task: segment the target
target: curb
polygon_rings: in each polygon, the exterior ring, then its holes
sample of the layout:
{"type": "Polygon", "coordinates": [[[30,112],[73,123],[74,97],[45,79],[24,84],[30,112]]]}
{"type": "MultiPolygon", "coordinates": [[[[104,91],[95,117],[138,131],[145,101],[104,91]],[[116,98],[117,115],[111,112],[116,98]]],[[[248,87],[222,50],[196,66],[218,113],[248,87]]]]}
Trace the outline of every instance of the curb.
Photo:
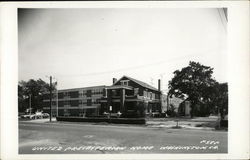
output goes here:
{"type": "Polygon", "coordinates": [[[179,125],[180,128],[174,128],[177,126],[173,125],[167,125],[169,126],[163,125],[147,125],[147,127],[154,128],[159,128],[174,129],[185,129],[200,130],[207,130],[211,131],[216,130],[214,128],[206,127],[193,127],[187,126],[179,125]]]}

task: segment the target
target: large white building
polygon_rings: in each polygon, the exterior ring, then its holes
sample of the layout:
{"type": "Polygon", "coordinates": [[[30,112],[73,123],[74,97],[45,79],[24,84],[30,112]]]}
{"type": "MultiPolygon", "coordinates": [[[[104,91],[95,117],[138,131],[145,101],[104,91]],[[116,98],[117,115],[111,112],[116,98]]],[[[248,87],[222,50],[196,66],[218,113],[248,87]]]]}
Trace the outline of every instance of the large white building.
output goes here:
{"type": "MultiPolygon", "coordinates": [[[[70,89],[58,90],[57,93],[53,94],[52,107],[52,112],[53,116],[85,116],[98,115],[99,113],[100,105],[99,101],[105,94],[105,87],[107,86],[94,86],[92,87],[78,88],[70,89]]],[[[50,103],[49,94],[45,94],[47,95],[44,95],[43,104],[43,111],[47,113],[50,113],[50,103]]]]}

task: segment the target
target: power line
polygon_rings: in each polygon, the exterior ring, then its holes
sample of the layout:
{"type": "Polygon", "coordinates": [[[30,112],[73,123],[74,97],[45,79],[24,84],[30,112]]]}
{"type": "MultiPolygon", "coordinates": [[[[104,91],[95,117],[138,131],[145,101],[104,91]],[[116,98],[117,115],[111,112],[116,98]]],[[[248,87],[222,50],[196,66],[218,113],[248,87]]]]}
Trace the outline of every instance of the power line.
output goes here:
{"type": "Polygon", "coordinates": [[[82,77],[87,76],[91,76],[107,74],[120,72],[124,71],[140,69],[142,68],[154,66],[159,65],[166,63],[172,63],[174,61],[182,60],[186,58],[194,57],[198,57],[196,56],[201,54],[191,54],[191,55],[179,57],[166,60],[153,63],[142,65],[135,66],[131,67],[129,67],[113,70],[105,71],[101,72],[97,72],[82,74],[63,75],[59,75],[57,76],[64,77],[71,77],[80,76],[82,77]]]}

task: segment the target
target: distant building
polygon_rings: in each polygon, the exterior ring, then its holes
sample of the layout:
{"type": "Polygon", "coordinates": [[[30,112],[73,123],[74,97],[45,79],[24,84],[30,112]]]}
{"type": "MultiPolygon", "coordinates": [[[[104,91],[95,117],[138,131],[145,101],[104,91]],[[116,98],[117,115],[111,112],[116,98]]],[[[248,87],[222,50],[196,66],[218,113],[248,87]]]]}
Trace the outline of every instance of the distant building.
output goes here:
{"type": "Polygon", "coordinates": [[[190,116],[191,115],[190,111],[191,113],[191,102],[187,100],[182,101],[179,105],[178,110],[179,117],[180,116],[190,116]]]}
{"type": "Polygon", "coordinates": [[[185,100],[184,100],[180,98],[174,96],[171,98],[169,98],[169,108],[167,109],[172,110],[174,110],[174,112],[178,113],[179,116],[190,116],[191,107],[189,106],[191,105],[190,102],[191,101],[185,100]]]}
{"type": "Polygon", "coordinates": [[[161,94],[161,103],[162,113],[166,112],[168,109],[168,96],[165,94],[161,94]]]}
{"type": "Polygon", "coordinates": [[[177,112],[178,112],[180,104],[184,101],[183,99],[173,96],[170,98],[169,99],[169,109],[173,109],[174,107],[174,111],[177,112]]]}
{"type": "MultiPolygon", "coordinates": [[[[160,89],[160,79],[158,82],[158,89],[155,88],[141,81],[132,78],[127,76],[124,76],[118,80],[113,77],[113,85],[109,86],[100,86],[80,88],[60,90],[56,93],[53,94],[52,107],[52,112],[53,116],[78,116],[82,117],[97,116],[101,116],[107,114],[112,114],[120,113],[124,117],[142,117],[149,116],[163,112],[162,105],[162,101],[166,107],[166,101],[161,98],[167,96],[162,96],[160,89]]],[[[44,106],[43,107],[44,112],[50,113],[50,105],[49,94],[45,94],[43,102],[44,106]]]]}

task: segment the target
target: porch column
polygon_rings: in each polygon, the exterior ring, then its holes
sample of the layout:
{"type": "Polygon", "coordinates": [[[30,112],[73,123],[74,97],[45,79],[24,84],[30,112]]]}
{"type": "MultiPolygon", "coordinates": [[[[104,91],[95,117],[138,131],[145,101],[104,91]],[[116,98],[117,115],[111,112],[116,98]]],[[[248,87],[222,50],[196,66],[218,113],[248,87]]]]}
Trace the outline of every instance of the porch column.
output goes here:
{"type": "Polygon", "coordinates": [[[125,89],[122,88],[120,91],[120,110],[122,113],[126,112],[126,109],[124,104],[125,102],[125,89]]]}
{"type": "Polygon", "coordinates": [[[107,91],[107,110],[109,113],[109,107],[111,106],[112,100],[112,91],[113,90],[109,89],[107,91]]]}
{"type": "Polygon", "coordinates": [[[144,108],[145,116],[146,117],[147,116],[149,112],[148,111],[148,102],[147,101],[143,101],[144,108]]]}

